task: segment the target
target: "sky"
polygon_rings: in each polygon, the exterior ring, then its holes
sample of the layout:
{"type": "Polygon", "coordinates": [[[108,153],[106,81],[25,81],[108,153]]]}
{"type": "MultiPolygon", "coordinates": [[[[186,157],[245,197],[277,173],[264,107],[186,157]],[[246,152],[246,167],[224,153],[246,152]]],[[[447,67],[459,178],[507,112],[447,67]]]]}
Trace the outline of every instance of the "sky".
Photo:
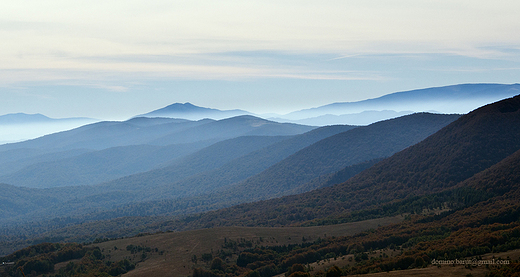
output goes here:
{"type": "Polygon", "coordinates": [[[444,0],[433,1],[413,0],[272,1],[138,0],[75,0],[19,0],[0,3],[0,115],[11,113],[41,113],[53,118],[76,117],[121,120],[178,102],[220,109],[242,109],[257,113],[283,113],[337,102],[349,102],[373,98],[399,91],[464,83],[518,83],[520,79],[520,1],[444,0]]]}

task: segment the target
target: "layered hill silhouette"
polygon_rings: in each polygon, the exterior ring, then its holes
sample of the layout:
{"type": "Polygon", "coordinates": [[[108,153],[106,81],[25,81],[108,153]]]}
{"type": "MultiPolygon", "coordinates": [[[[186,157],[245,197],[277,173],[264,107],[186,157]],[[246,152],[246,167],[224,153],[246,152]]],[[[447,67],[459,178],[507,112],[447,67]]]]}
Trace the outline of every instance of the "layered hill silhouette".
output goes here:
{"type": "MultiPolygon", "coordinates": [[[[312,183],[317,176],[326,176],[335,171],[350,171],[350,174],[336,175],[343,180],[368,167],[369,163],[364,162],[376,157],[382,158],[413,144],[453,121],[457,119],[458,115],[416,114],[363,127],[341,126],[322,127],[303,134],[291,137],[241,137],[220,142],[178,160],[168,166],[94,186],[65,187],[39,191],[40,195],[49,195],[54,204],[36,201],[30,205],[39,207],[32,211],[22,208],[10,218],[5,218],[3,222],[22,222],[36,218],[42,220],[40,232],[49,230],[80,222],[100,220],[129,216],[159,216],[188,214],[255,200],[259,198],[271,198],[280,195],[309,190],[323,186],[329,186],[333,184],[324,182],[312,183]],[[255,189],[253,181],[268,179],[287,183],[269,188],[260,182],[255,189]],[[290,176],[301,174],[299,170],[310,171],[304,178],[291,180],[290,176]],[[265,147],[255,149],[252,145],[259,145],[258,142],[267,143],[265,147]],[[360,166],[351,166],[360,162],[360,166]]],[[[32,191],[17,189],[9,191],[19,196],[23,195],[29,199],[32,191]]],[[[12,200],[10,205],[18,208],[17,201],[12,200]]],[[[16,228],[6,233],[18,232],[16,228]]],[[[110,229],[119,230],[116,225],[110,229]]],[[[10,197],[9,192],[5,197],[10,197]]]]}
{"type": "Polygon", "coordinates": [[[343,183],[311,192],[254,203],[240,205],[202,215],[198,220],[190,221],[190,226],[239,225],[272,226],[294,224],[303,220],[311,220],[344,214],[353,211],[376,206],[380,204],[443,191],[449,189],[500,162],[520,149],[520,95],[478,109],[464,116],[422,141],[380,162],[343,183]],[[290,214],[281,212],[281,210],[290,210],[290,214]]]}
{"type": "Polygon", "coordinates": [[[166,146],[167,145],[212,140],[223,140],[239,136],[254,135],[290,135],[299,134],[314,129],[315,127],[294,124],[274,122],[251,116],[239,116],[216,121],[209,119],[194,121],[179,119],[151,118],[147,119],[136,118],[121,122],[101,122],[83,126],[72,130],[48,135],[35,139],[13,144],[0,145],[0,151],[25,148],[42,149],[49,151],[60,151],[83,148],[97,150],[113,147],[146,144],[166,146]]]}
{"type": "MultiPolygon", "coordinates": [[[[417,142],[456,119],[458,115],[415,114],[405,117],[374,124],[366,127],[357,128],[322,139],[296,152],[294,146],[301,142],[304,135],[278,143],[237,159],[217,169],[176,181],[178,174],[176,167],[160,169],[160,175],[154,170],[143,175],[131,176],[101,186],[121,188],[126,187],[127,191],[132,187],[148,188],[139,194],[154,199],[167,199],[159,202],[149,201],[139,204],[133,204],[116,209],[113,216],[173,214],[182,214],[208,210],[240,203],[286,195],[296,191],[308,191],[328,184],[315,182],[311,185],[314,178],[360,163],[356,168],[357,172],[367,168],[366,161],[376,158],[383,158],[417,142]],[[271,156],[286,152],[287,158],[281,159],[271,156]],[[290,146],[291,152],[283,149],[290,146]],[[388,147],[393,144],[396,148],[388,147]]],[[[328,130],[333,127],[324,127],[308,133],[311,134],[328,130]]],[[[108,212],[101,212],[106,217],[108,212]]]]}
{"type": "MultiPolygon", "coordinates": [[[[347,126],[340,125],[319,128],[300,135],[288,137],[271,137],[247,136],[221,142],[213,145],[168,166],[141,174],[130,176],[107,183],[99,185],[104,190],[136,190],[153,188],[153,194],[160,198],[167,196],[178,198],[179,189],[185,191],[189,189],[202,193],[209,191],[220,183],[230,184],[258,173],[279,161],[284,159],[295,152],[327,137],[355,128],[354,126],[347,126]],[[270,145],[264,144],[264,148],[250,146],[244,143],[259,139],[273,141],[279,141],[270,145]],[[194,185],[200,189],[194,190],[194,185]],[[244,149],[239,153],[237,149],[244,149]],[[230,153],[237,153],[231,157],[230,153]]],[[[143,192],[143,195],[150,195],[150,192],[143,192]]]]}
{"type": "MultiPolygon", "coordinates": [[[[366,110],[364,111],[355,113],[341,114],[337,115],[328,113],[323,115],[307,118],[294,120],[286,119],[282,117],[269,118],[272,120],[280,122],[287,122],[308,125],[320,126],[324,125],[337,124],[362,125],[368,125],[372,123],[380,121],[394,118],[414,113],[413,111],[405,111],[383,110],[366,110]]],[[[346,110],[342,112],[350,112],[346,110]]],[[[290,115],[287,117],[291,117],[290,115]]]]}
{"type": "Polygon", "coordinates": [[[286,136],[300,134],[316,128],[315,127],[293,124],[282,124],[250,116],[242,116],[219,121],[211,120],[190,121],[182,119],[156,118],[136,118],[122,122],[101,122],[19,143],[0,146],[0,153],[6,153],[0,159],[0,181],[20,186],[35,187],[47,187],[95,184],[159,167],[163,164],[192,153],[216,142],[241,136],[286,136]]]}
{"type": "MultiPolygon", "coordinates": [[[[201,170],[205,170],[221,163],[218,159],[228,160],[273,143],[285,139],[284,136],[253,136],[227,140],[223,142],[206,141],[197,143],[186,143],[167,146],[140,145],[134,146],[114,147],[103,150],[91,152],[70,158],[31,165],[13,174],[1,177],[1,181],[19,186],[46,188],[65,186],[92,185],[103,183],[126,176],[154,170],[149,176],[155,176],[159,174],[160,168],[168,167],[172,163],[179,164],[178,169],[174,174],[176,179],[185,176],[189,176],[201,170]]],[[[126,184],[124,188],[130,190],[130,184],[126,184]]]]}
{"type": "MultiPolygon", "coordinates": [[[[60,210],[65,209],[69,212],[74,212],[74,206],[81,213],[85,207],[96,209],[106,203],[109,207],[115,204],[126,203],[136,200],[134,194],[121,197],[121,191],[134,192],[142,198],[149,196],[153,187],[163,183],[170,183],[203,172],[210,172],[218,168],[216,172],[235,167],[233,175],[229,178],[236,178],[243,175],[249,176],[260,171],[293,153],[317,141],[335,134],[354,128],[353,126],[332,126],[319,128],[303,134],[294,136],[245,136],[218,142],[192,153],[171,161],[164,163],[162,167],[143,173],[134,175],[101,185],[66,187],[41,190],[14,187],[10,186],[3,195],[6,199],[11,199],[10,209],[17,210],[19,216],[32,210],[26,208],[27,202],[31,202],[31,194],[47,195],[53,204],[49,206],[38,206],[39,201],[34,201],[29,207],[39,207],[31,213],[39,213],[39,217],[57,216],[60,210]],[[19,199],[22,206],[17,205],[19,199]]],[[[105,162],[110,156],[101,156],[106,152],[118,152],[123,146],[84,154],[73,158],[69,158],[55,162],[36,163],[35,167],[45,165],[43,174],[39,175],[39,182],[45,181],[49,182],[70,179],[68,171],[60,172],[61,168],[52,166],[60,163],[67,168],[73,165],[68,162],[88,160],[93,156],[101,159],[102,163],[94,163],[89,166],[77,166],[73,172],[82,172],[86,174],[88,170],[96,172],[95,168],[104,167],[103,173],[112,168],[120,168],[128,163],[135,162],[135,160],[116,161],[121,155],[112,156],[113,164],[105,162]],[[53,177],[53,173],[60,174],[53,177]]],[[[141,147],[145,149],[155,149],[161,156],[165,155],[170,158],[189,150],[186,144],[163,147],[151,146],[135,146],[129,148],[141,147]],[[180,151],[165,151],[169,149],[176,149],[180,147],[180,151]]],[[[157,153],[145,151],[141,158],[149,156],[153,157],[157,153]]],[[[71,175],[76,179],[82,176],[71,175]]],[[[187,189],[194,184],[188,184],[187,189]]]]}

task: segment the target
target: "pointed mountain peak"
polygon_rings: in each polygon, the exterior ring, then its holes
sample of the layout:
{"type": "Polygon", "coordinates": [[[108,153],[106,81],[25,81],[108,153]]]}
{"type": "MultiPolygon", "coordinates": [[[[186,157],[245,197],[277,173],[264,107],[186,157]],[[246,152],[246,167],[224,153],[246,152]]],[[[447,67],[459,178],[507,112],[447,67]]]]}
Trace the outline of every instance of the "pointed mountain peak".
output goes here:
{"type": "Polygon", "coordinates": [[[141,115],[139,117],[162,117],[179,118],[193,120],[198,120],[206,118],[216,119],[216,120],[242,115],[250,115],[251,113],[241,110],[220,110],[216,109],[197,106],[189,102],[184,103],[176,103],[172,104],[160,109],[141,115]]]}

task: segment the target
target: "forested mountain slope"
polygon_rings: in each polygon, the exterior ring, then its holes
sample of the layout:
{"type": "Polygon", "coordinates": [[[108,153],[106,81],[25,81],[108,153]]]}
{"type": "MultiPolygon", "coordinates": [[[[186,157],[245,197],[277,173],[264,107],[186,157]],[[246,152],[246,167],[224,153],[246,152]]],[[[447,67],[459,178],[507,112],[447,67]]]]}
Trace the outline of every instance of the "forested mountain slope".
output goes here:
{"type": "Polygon", "coordinates": [[[520,95],[478,109],[462,117],[421,142],[398,153],[355,176],[344,183],[311,192],[255,203],[241,205],[203,214],[199,219],[189,224],[193,226],[234,225],[232,224],[269,226],[290,224],[349,212],[416,195],[430,194],[452,187],[499,162],[520,149],[520,95]]]}
{"type": "Polygon", "coordinates": [[[520,267],[516,253],[520,246],[520,170],[520,150],[519,150],[491,167],[460,183],[458,187],[444,192],[419,198],[415,201],[419,210],[428,210],[432,203],[439,202],[442,194],[446,195],[450,192],[461,200],[466,201],[465,206],[438,214],[431,213],[412,215],[405,221],[352,236],[338,237],[331,237],[312,243],[292,248],[266,247],[260,250],[251,248],[241,252],[235,264],[241,268],[252,268],[262,276],[268,276],[286,272],[293,264],[305,264],[328,259],[333,264],[339,264],[342,259],[335,258],[352,253],[355,259],[347,266],[333,269],[339,274],[361,274],[400,270],[395,276],[415,276],[427,267],[435,267],[431,274],[440,274],[444,272],[436,263],[446,261],[471,261],[470,266],[458,263],[448,267],[467,268],[467,277],[476,267],[482,269],[486,263],[485,270],[486,276],[516,276],[520,267]],[[385,254],[381,255],[370,255],[375,252],[385,254]],[[479,197],[480,194],[480,200],[471,200],[479,197]]]}
{"type": "Polygon", "coordinates": [[[214,144],[163,167],[142,173],[130,175],[107,183],[96,185],[95,189],[102,191],[123,190],[128,191],[145,190],[149,191],[164,183],[173,183],[203,172],[216,169],[228,163],[233,160],[268,146],[290,138],[285,136],[243,136],[241,137],[225,140],[214,144]]]}
{"type": "Polygon", "coordinates": [[[345,167],[375,159],[387,157],[424,139],[450,123],[457,119],[460,115],[447,115],[420,113],[379,122],[366,126],[361,127],[329,137],[301,150],[259,174],[222,192],[223,197],[232,195],[238,197],[247,196],[251,201],[285,195],[297,188],[322,175],[338,171],[345,167]]]}
{"type": "Polygon", "coordinates": [[[81,155],[86,153],[93,152],[93,150],[85,149],[76,149],[63,151],[53,152],[49,152],[45,150],[37,149],[22,148],[20,149],[14,149],[1,152],[0,159],[0,176],[5,175],[9,175],[14,173],[24,168],[33,164],[39,163],[43,163],[53,161],[65,159],[81,155]]]}

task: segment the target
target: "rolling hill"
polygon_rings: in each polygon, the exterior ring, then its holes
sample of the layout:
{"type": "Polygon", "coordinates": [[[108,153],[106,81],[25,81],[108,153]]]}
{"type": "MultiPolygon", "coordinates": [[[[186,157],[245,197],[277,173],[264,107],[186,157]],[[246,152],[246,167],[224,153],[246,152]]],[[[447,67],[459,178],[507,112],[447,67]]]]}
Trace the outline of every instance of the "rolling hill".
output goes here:
{"type": "Polygon", "coordinates": [[[242,183],[236,185],[223,192],[222,196],[236,195],[242,198],[247,195],[251,199],[256,200],[285,195],[289,192],[319,176],[338,171],[345,167],[375,159],[387,157],[426,138],[459,117],[458,115],[441,115],[420,113],[379,122],[366,126],[361,127],[326,138],[298,152],[261,173],[250,178],[242,183]]]}
{"type": "Polygon", "coordinates": [[[48,135],[35,139],[13,144],[0,145],[0,151],[25,148],[42,149],[55,152],[73,149],[85,149],[100,150],[112,147],[146,144],[164,146],[173,144],[188,143],[211,140],[218,141],[240,136],[255,135],[290,135],[301,134],[316,127],[285,123],[278,123],[251,116],[240,116],[217,121],[208,119],[193,121],[181,119],[150,118],[146,119],[136,118],[121,122],[113,122],[105,121],[87,125],[71,130],[48,135]]]}
{"type": "Polygon", "coordinates": [[[20,186],[35,187],[48,187],[93,184],[104,182],[160,167],[164,164],[220,141],[241,136],[279,136],[300,134],[316,128],[310,126],[277,123],[250,116],[243,116],[216,121],[212,120],[191,121],[180,119],[156,118],[135,118],[122,122],[101,122],[23,142],[0,146],[0,153],[5,153],[0,160],[0,176],[0,181],[20,186]]]}
{"type": "Polygon", "coordinates": [[[147,123],[143,124],[144,120],[134,119],[122,122],[114,121],[104,121],[86,125],[72,130],[56,133],[30,140],[12,144],[0,145],[0,151],[25,148],[34,149],[40,149],[48,151],[61,151],[73,149],[85,149],[99,150],[119,146],[124,146],[148,143],[151,140],[159,138],[170,133],[179,132],[200,125],[212,122],[212,120],[193,121],[174,119],[165,119],[147,119],[147,123]]]}

